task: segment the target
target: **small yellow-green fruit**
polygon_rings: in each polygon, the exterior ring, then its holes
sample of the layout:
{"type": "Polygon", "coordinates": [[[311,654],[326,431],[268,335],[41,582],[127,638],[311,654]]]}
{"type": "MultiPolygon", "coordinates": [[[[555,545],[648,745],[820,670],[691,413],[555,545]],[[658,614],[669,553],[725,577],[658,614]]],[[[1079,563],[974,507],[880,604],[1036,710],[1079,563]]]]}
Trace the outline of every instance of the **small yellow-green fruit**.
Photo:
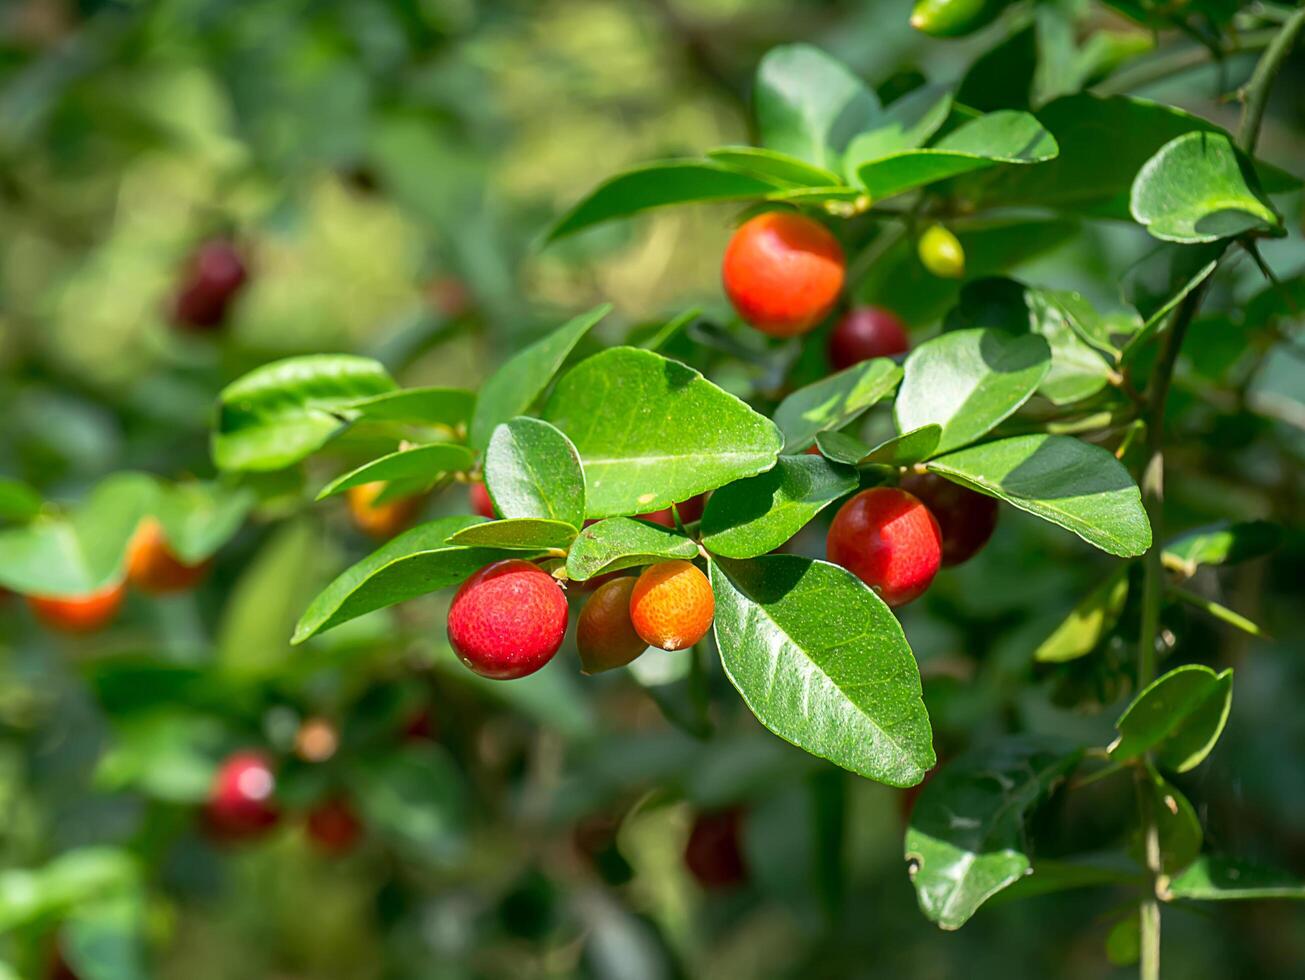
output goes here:
{"type": "Polygon", "coordinates": [[[926,230],[918,241],[918,253],[921,263],[934,275],[944,278],[960,279],[964,277],[966,260],[963,247],[955,235],[943,225],[935,224],[926,230]]]}
{"type": "Polygon", "coordinates": [[[949,38],[967,35],[986,26],[996,19],[1012,0],[917,0],[910,19],[911,26],[920,31],[935,37],[949,38]]]}

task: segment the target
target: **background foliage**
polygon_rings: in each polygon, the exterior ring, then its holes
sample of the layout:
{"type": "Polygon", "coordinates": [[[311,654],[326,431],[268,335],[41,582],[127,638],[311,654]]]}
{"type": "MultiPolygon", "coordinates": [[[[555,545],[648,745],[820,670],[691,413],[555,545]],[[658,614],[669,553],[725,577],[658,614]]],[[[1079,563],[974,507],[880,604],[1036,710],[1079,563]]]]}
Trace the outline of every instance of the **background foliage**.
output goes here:
{"type": "MultiPolygon", "coordinates": [[[[1194,3],[1182,30],[1148,30],[1144,5],[1045,1],[963,41],[935,42],[910,29],[908,2],[365,2],[20,0],[0,10],[0,409],[1,513],[12,522],[67,506],[48,547],[88,541],[143,512],[201,514],[185,540],[189,558],[216,557],[199,592],[156,600],[133,594],[112,630],[80,639],[45,632],[12,596],[0,609],[0,949],[14,976],[42,976],[56,943],[85,978],[600,976],[1104,976],[1127,955],[1130,908],[1108,887],[989,904],[960,932],[940,932],[922,917],[902,859],[903,793],[829,767],[762,730],[714,665],[699,684],[684,656],[582,681],[570,650],[532,681],[486,684],[457,664],[443,639],[447,592],[363,617],[291,647],[296,622],[323,585],[375,547],[349,526],[341,497],[311,503],[323,486],[382,451],[360,426],[304,468],[253,475],[200,505],[176,501],[215,476],[209,437],[218,392],[250,370],[284,356],[334,350],[374,357],[407,386],[467,386],[558,325],[610,301],[608,317],[576,324],[575,354],[649,335],[686,308],[704,311],[664,346],[729,391],[768,404],[826,372],[818,342],[797,360],[739,327],[720,292],[717,269],[738,205],[675,208],[541,245],[553,224],[604,178],[643,163],[751,141],[753,69],[774,45],[806,40],[838,58],[890,101],[917,70],[984,112],[1029,104],[1082,125],[1019,191],[1036,207],[1072,186],[1082,212],[1128,218],[1126,190],[1142,163],[1073,92],[1129,92],[1177,105],[1235,132],[1238,91],[1264,43],[1264,28],[1228,30],[1232,4],[1194,3]],[[293,818],[268,841],[237,849],[214,846],[194,817],[221,757],[247,745],[277,753],[288,810],[345,789],[368,826],[363,846],[340,859],[315,852],[293,818]],[[218,337],[179,334],[166,316],[180,271],[196,244],[220,233],[247,249],[252,275],[218,337]],[[693,812],[743,806],[748,885],[719,895],[701,890],[679,862],[693,812]],[[311,717],[339,726],[339,749],[312,763],[295,739],[311,717]]],[[[1303,726],[1301,467],[1305,382],[1300,343],[1301,198],[1274,196],[1289,235],[1260,245],[1286,290],[1273,290],[1242,253],[1221,266],[1179,365],[1170,401],[1167,524],[1175,533],[1228,519],[1268,518],[1279,526],[1272,556],[1223,568],[1196,541],[1166,556],[1195,589],[1261,624],[1256,640],[1183,603],[1166,607],[1161,636],[1190,663],[1237,670],[1228,728],[1204,765],[1169,777],[1195,806],[1165,845],[1191,851],[1183,829],[1197,824],[1209,850],[1305,872],[1303,726]]],[[[993,544],[900,614],[923,677],[937,755],[964,765],[966,749],[1007,731],[1044,732],[1104,746],[1134,692],[1126,678],[1139,613],[1110,576],[1117,565],[1052,526],[1005,507],[993,544]],[[1085,595],[1084,629],[1056,630],[1085,595]]],[[[1100,310],[1159,321],[1173,271],[1141,223],[1021,219],[958,229],[972,278],[1003,273],[1038,286],[1014,301],[1044,311],[1074,289],[1100,310]]],[[[1305,914],[1298,903],[1177,904],[1166,919],[1166,972],[1178,977],[1291,976],[1305,960],[1305,914]]],[[[899,310],[919,340],[1002,301],[928,275],[910,247],[892,247],[856,271],[852,293],[899,310]]],[[[1084,786],[1033,823],[1040,858],[1127,850],[1134,789],[1126,779],[1084,786]]],[[[1263,160],[1300,171],[1305,60],[1286,63],[1258,148],[1263,160]]],[[[50,588],[88,587],[113,577],[122,556],[69,546],[80,556],[50,588]]],[[[1202,236],[1167,200],[1133,207],[1152,235],[1186,242],[1202,236]]],[[[455,485],[431,501],[432,547],[467,522],[465,489],[455,485]]],[[[1040,381],[1043,396],[1073,401],[1096,382],[1073,375],[1040,381]]],[[[1265,225],[1274,218],[1231,167],[1228,188],[1265,225]]],[[[1002,177],[972,177],[973,200],[1002,199],[1002,177]]],[[[793,550],[819,554],[825,516],[802,532],[793,550]]],[[[352,398],[385,393],[385,379],[353,377],[352,398]]],[[[1183,876],[1196,895],[1218,871],[1196,864],[1183,876]]],[[[1195,749],[1182,743],[1162,750],[1180,771],[1195,749]]],[[[865,437],[891,435],[887,418],[871,413],[865,437]]],[[[1124,738],[1149,739],[1140,708],[1124,738]]],[[[814,438],[779,423],[790,442],[814,438]]]]}

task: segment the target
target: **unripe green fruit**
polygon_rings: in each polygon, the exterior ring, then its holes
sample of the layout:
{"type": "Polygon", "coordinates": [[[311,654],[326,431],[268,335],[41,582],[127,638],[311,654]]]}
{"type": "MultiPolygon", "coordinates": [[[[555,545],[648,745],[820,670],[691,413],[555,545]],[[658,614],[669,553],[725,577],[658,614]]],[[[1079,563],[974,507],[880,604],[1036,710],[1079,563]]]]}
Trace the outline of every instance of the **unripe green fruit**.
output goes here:
{"type": "Polygon", "coordinates": [[[957,237],[943,225],[935,224],[925,231],[918,241],[918,253],[920,261],[932,274],[944,278],[960,279],[964,277],[966,260],[964,249],[957,237]]]}
{"type": "Polygon", "coordinates": [[[918,0],[913,9],[910,21],[912,27],[931,36],[944,38],[965,36],[993,22],[1012,0],[918,0]]]}

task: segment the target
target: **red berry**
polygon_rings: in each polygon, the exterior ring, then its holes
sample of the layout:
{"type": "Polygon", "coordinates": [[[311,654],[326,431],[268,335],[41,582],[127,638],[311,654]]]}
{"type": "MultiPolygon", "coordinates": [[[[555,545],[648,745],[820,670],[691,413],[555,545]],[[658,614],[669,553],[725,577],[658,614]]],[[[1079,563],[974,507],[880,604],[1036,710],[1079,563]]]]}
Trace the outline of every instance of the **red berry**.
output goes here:
{"type": "Polygon", "coordinates": [[[996,499],[968,489],[934,474],[921,474],[911,473],[901,478],[900,487],[921,500],[937,520],[942,536],[942,566],[953,566],[963,563],[979,552],[993,535],[998,517],[998,503],[996,499]]]}
{"type": "Polygon", "coordinates": [[[448,616],[448,636],[454,650],[468,667],[483,676],[498,679],[519,678],[537,671],[550,661],[561,645],[566,631],[568,608],[563,591],[555,579],[535,565],[520,559],[508,559],[485,567],[465,581],[453,599],[448,616]]]}
{"type": "Polygon", "coordinates": [[[742,811],[738,808],[696,815],[684,852],[685,865],[703,888],[711,890],[726,889],[743,883],[748,876],[740,842],[742,818],[742,811]]]}
{"type": "Polygon", "coordinates": [[[827,539],[827,559],[849,570],[877,592],[889,606],[900,606],[914,600],[927,589],[941,565],[941,534],[937,521],[920,500],[900,488],[878,487],[860,492],[841,507],[831,524],[827,539]]]}
{"type": "Polygon", "coordinates": [[[732,304],[744,320],[762,332],[775,337],[792,337],[809,331],[827,315],[837,301],[843,285],[845,268],[844,254],[837,240],[824,226],[810,218],[791,212],[774,210],[752,218],[736,231],[726,250],[722,268],[723,285],[732,304]]]}
{"type": "Polygon", "coordinates": [[[473,512],[488,519],[496,519],[498,516],[486,486],[482,483],[472,483],[469,492],[470,502],[473,512]]]}
{"type": "Polygon", "coordinates": [[[220,840],[243,840],[258,837],[270,830],[279,820],[280,812],[275,802],[276,780],[269,761],[261,752],[247,751],[232,754],[221,765],[211,787],[205,811],[206,826],[220,840]]]}
{"type": "Polygon", "coordinates": [[[118,614],[125,592],[125,584],[117,583],[95,592],[80,596],[67,597],[27,596],[28,604],[34,614],[45,626],[61,632],[74,633],[88,633],[97,631],[110,623],[118,614]]]}
{"type": "Polygon", "coordinates": [[[229,241],[213,240],[202,245],[190,260],[181,288],[174,302],[173,315],[175,322],[182,326],[195,329],[209,329],[220,325],[225,318],[229,305],[246,281],[247,271],[241,255],[229,241]]]}
{"type": "Polygon", "coordinates": [[[853,309],[841,318],[830,336],[828,350],[830,361],[835,370],[842,370],[869,359],[880,357],[891,357],[908,351],[909,343],[904,324],[896,314],[884,308],[868,306],[853,309]]]}
{"type": "Polygon", "coordinates": [[[319,850],[332,855],[341,855],[353,849],[362,833],[362,824],[352,807],[345,799],[336,797],[319,804],[308,813],[306,820],[306,828],[309,839],[319,850]]]}
{"type": "MultiPolygon", "coordinates": [[[[676,503],[675,508],[678,512],[682,523],[687,524],[700,520],[704,511],[706,502],[706,494],[699,494],[685,501],[676,503]]],[[[639,515],[641,519],[674,529],[676,525],[671,507],[639,515]]]]}
{"type": "Polygon", "coordinates": [[[634,576],[623,576],[607,582],[596,590],[581,611],[576,628],[576,643],[584,673],[591,674],[627,665],[643,653],[648,645],[639,635],[632,624],[630,611],[631,595],[636,583],[634,576]]]}

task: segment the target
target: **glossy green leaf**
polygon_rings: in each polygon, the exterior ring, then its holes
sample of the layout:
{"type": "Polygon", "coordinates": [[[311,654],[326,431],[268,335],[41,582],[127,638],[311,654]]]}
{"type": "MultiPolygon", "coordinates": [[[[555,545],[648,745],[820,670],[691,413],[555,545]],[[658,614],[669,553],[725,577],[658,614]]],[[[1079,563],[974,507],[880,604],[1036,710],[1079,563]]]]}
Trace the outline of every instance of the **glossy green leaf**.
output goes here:
{"type": "Polygon", "coordinates": [[[828,505],[856,489],[859,481],[853,470],[831,463],[821,456],[804,455],[781,457],[775,467],[765,473],[730,484],[717,490],[708,501],[701,525],[703,545],[714,554],[729,558],[744,559],[766,554],[786,542],[828,505]]]}
{"type": "Polygon", "coordinates": [[[1212,855],[1204,855],[1196,859],[1181,873],[1168,881],[1165,898],[1212,901],[1279,899],[1305,900],[1305,881],[1294,875],[1283,871],[1212,855]]]}
{"type": "Polygon", "coordinates": [[[1085,299],[1077,293],[1034,288],[1007,278],[991,277],[965,284],[956,307],[949,313],[945,325],[948,331],[976,327],[994,327],[1013,333],[1034,332],[1047,339],[1052,357],[1050,369],[1037,390],[1039,394],[1058,405],[1070,404],[1098,393],[1108,385],[1111,375],[1111,357],[1116,350],[1113,343],[1118,325],[1099,315],[1085,299]]]}
{"type": "Polygon", "coordinates": [[[871,129],[856,136],[848,147],[844,162],[845,172],[853,178],[860,166],[920,147],[942,126],[951,111],[952,99],[950,88],[939,85],[924,85],[890,104],[871,129]]]}
{"type": "Polygon", "coordinates": [[[908,431],[884,441],[869,450],[855,465],[861,466],[880,465],[896,467],[907,467],[937,454],[944,430],[938,425],[931,423],[908,431]]]}
{"type": "Polygon", "coordinates": [[[158,484],[154,478],[140,473],[119,473],[104,480],[68,513],[41,518],[26,525],[0,530],[0,584],[18,593],[48,596],[77,596],[96,591],[124,577],[127,546],[140,521],[157,508],[158,484]]]}
{"type": "Polygon", "coordinates": [[[1138,487],[1118,460],[1107,450],[1070,437],[1039,434],[1004,439],[952,453],[926,463],[929,469],[965,486],[1009,502],[1013,506],[1065,528],[1101,550],[1123,557],[1141,556],[1151,545],[1151,531],[1138,487]]]}
{"type": "Polygon", "coordinates": [[[790,155],[769,149],[741,145],[722,147],[708,151],[707,156],[714,161],[739,170],[749,171],[765,178],[802,186],[819,188],[836,186],[841,182],[838,174],[790,155]]]}
{"type": "Polygon", "coordinates": [[[572,319],[540,340],[520,351],[500,366],[479,390],[468,439],[474,448],[485,449],[496,426],[513,418],[527,413],[549,384],[576,345],[611,309],[610,304],[604,304],[572,319]]]}
{"type": "Polygon", "coordinates": [[[583,581],[600,574],[668,559],[692,560],[698,556],[698,545],[678,531],[644,521],[623,517],[617,517],[596,522],[583,530],[570,548],[566,566],[569,579],[583,581]]]}
{"type": "Polygon", "coordinates": [[[454,427],[466,425],[470,420],[476,398],[475,392],[466,389],[442,387],[421,387],[417,388],[404,388],[359,400],[347,406],[360,419],[391,421],[405,423],[454,427]]]}
{"type": "Polygon", "coordinates": [[[602,183],[576,205],[549,230],[546,241],[553,241],[610,220],[626,218],[652,209],[679,204],[741,200],[760,197],[776,188],[776,181],[711,162],[695,160],[667,160],[652,163],[617,175],[602,183]]]}
{"type": "Polygon", "coordinates": [[[1215,566],[1236,563],[1262,557],[1274,551],[1282,542],[1284,531],[1280,526],[1268,521],[1253,521],[1224,523],[1188,532],[1166,545],[1163,552],[1163,560],[1170,569],[1180,571],[1189,577],[1195,574],[1199,566],[1215,566]]]}
{"type": "Polygon", "coordinates": [[[1051,368],[1051,353],[1044,338],[1034,335],[1012,336],[997,330],[979,329],[947,332],[914,349],[905,362],[903,382],[894,407],[898,430],[904,433],[934,423],[943,428],[936,451],[947,452],[975,441],[1013,413],[1035,392],[1051,368]]]}
{"type": "Polygon", "coordinates": [[[1001,164],[1034,164],[1053,159],[1058,153],[1056,141],[1031,114],[1013,110],[999,110],[964,124],[931,147],[901,151],[891,156],[862,164],[855,170],[855,179],[877,201],[932,183],[1001,164]]]}
{"type": "Polygon", "coordinates": [[[470,547],[502,548],[535,552],[568,548],[577,535],[576,527],[565,521],[524,517],[490,521],[471,525],[456,532],[449,537],[448,543],[470,547]]]}
{"type": "Polygon", "coordinates": [[[20,522],[28,521],[40,513],[43,503],[42,497],[36,490],[20,480],[9,478],[0,478],[0,520],[20,522]]]}
{"type": "Polygon", "coordinates": [[[1118,762],[1127,762],[1149,752],[1160,767],[1177,772],[1185,772],[1200,764],[1214,747],[1226,723],[1232,700],[1232,669],[1217,674],[1208,667],[1193,664],[1181,666],[1164,674],[1139,692],[1115,724],[1120,735],[1110,747],[1111,758],[1118,762]]]}
{"type": "Polygon", "coordinates": [[[794,556],[776,555],[739,562],[724,560],[712,563],[711,578],[716,600],[715,635],[725,672],[756,717],[774,733],[809,752],[866,777],[897,787],[919,783],[935,762],[928,716],[922,700],[918,670],[900,625],[887,606],[855,576],[838,566],[794,556]]]}
{"type": "MultiPolygon", "coordinates": [[[[998,174],[980,174],[971,182],[963,181],[960,191],[974,206],[1013,205],[1043,206],[1077,214],[1130,220],[1129,193],[1138,171],[1162,146],[1180,135],[1194,131],[1222,133],[1213,123],[1177,108],[1142,99],[1123,96],[1101,97],[1084,92],[1057,99],[1039,109],[1037,116],[1061,148],[1057,158],[1036,167],[1010,168],[998,174]]],[[[1257,167],[1267,191],[1275,192],[1289,189],[1299,183],[1287,175],[1261,164],[1257,167]]]]}
{"type": "Polygon", "coordinates": [[[468,471],[475,464],[475,455],[467,446],[451,443],[432,443],[394,452],[364,464],[330,482],[316,495],[319,500],[344,492],[353,487],[374,482],[391,483],[401,481],[427,486],[444,473],[468,471]]]}
{"type": "Polygon", "coordinates": [[[316,634],[369,612],[457,584],[485,565],[502,558],[520,557],[520,553],[499,549],[453,545],[446,543],[449,537],[466,527],[483,522],[482,518],[466,515],[454,515],[423,524],[401,534],[343,572],[312,601],[298,622],[292,642],[299,643],[316,634]]]}
{"type": "Polygon", "coordinates": [[[986,900],[1031,872],[1032,864],[1026,842],[1025,821],[1037,805],[1076,768],[1082,752],[1057,743],[1020,735],[972,750],[944,765],[922,790],[912,811],[905,841],[905,855],[922,912],[943,929],[954,930],[965,924],[986,900]]]}
{"type": "Polygon", "coordinates": [[[799,158],[816,166],[838,172],[838,157],[853,136],[871,127],[881,111],[877,98],[860,79],[841,64],[818,49],[807,44],[791,44],[771,49],[761,60],[757,71],[754,106],[761,142],[765,147],[799,158]]]}
{"type": "Polygon", "coordinates": [[[871,447],[858,438],[844,432],[835,430],[822,432],[817,434],[815,443],[818,450],[824,457],[834,462],[854,466],[858,463],[871,451],[871,447]]]}
{"type": "Polygon", "coordinates": [[[1036,649],[1034,659],[1040,662],[1062,663],[1081,657],[1091,652],[1114,627],[1127,599],[1129,586],[1126,566],[1121,566],[1074,607],[1069,615],[1036,649]]]}
{"type": "Polygon", "coordinates": [[[1155,238],[1182,243],[1208,242],[1254,231],[1280,231],[1281,219],[1260,189],[1253,172],[1226,135],[1215,133],[1188,133],[1167,143],[1140,169],[1131,189],[1130,212],[1155,238]]]}
{"type": "Polygon", "coordinates": [[[363,399],[395,390],[395,384],[380,362],[358,356],[321,354],[289,358],[259,367],[224,388],[218,398],[217,420],[212,440],[212,454],[217,467],[226,470],[272,470],[290,466],[320,448],[344,427],[348,408],[363,399]]]}
{"type": "Polygon", "coordinates": [[[817,433],[840,428],[855,419],[870,407],[891,393],[902,376],[902,369],[889,358],[877,358],[861,362],[791,393],[783,400],[774,413],[774,419],[784,436],[784,451],[788,453],[798,452],[810,446],[817,433]]]}
{"type": "Polygon", "coordinates": [[[484,466],[486,485],[497,512],[506,518],[543,518],[567,523],[578,530],[584,522],[586,505],[586,482],[578,452],[566,436],[547,422],[526,417],[518,417],[496,427],[486,451],[484,466]]]}
{"type": "Polygon", "coordinates": [[[649,351],[622,347],[610,349],[584,361],[559,380],[543,415],[569,436],[582,458],[588,493],[587,512],[590,517],[618,516],[650,512],[773,466],[783,438],[773,423],[690,368],[649,351]]]}

